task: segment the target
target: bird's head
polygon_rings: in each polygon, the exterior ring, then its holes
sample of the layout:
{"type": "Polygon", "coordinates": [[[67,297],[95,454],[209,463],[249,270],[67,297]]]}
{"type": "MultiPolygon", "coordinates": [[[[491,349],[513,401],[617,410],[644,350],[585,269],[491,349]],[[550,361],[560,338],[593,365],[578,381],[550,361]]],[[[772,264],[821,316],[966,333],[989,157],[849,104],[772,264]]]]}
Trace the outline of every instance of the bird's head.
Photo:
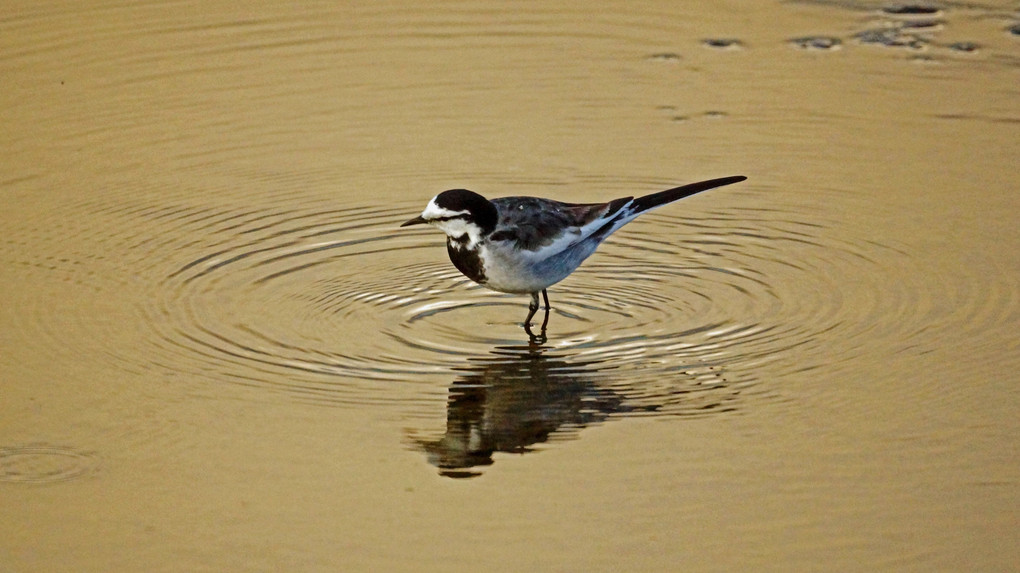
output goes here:
{"type": "Polygon", "coordinates": [[[478,243],[482,237],[495,229],[498,219],[497,209],[490,201],[478,194],[465,189],[454,189],[445,191],[434,197],[427,205],[421,215],[403,223],[401,227],[419,224],[430,224],[440,229],[451,239],[451,243],[460,246],[472,246],[478,243]]]}

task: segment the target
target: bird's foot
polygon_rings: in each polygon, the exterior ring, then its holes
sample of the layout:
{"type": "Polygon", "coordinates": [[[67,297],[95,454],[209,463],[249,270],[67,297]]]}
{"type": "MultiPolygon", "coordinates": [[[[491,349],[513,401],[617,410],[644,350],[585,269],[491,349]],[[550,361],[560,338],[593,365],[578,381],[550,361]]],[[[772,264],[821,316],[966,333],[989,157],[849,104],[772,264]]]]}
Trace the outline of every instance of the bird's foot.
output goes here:
{"type": "Polygon", "coordinates": [[[546,331],[544,327],[541,329],[540,334],[535,334],[531,329],[530,323],[525,323],[524,328],[529,336],[529,343],[533,345],[539,345],[543,344],[547,342],[547,338],[546,331]]]}

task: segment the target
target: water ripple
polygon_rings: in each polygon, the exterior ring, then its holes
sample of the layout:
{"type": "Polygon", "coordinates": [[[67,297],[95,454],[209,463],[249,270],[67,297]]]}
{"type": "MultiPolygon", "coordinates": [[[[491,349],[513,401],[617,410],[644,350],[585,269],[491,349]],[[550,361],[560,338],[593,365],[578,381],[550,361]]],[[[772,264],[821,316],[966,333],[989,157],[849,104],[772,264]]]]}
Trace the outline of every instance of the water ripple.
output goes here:
{"type": "MultiPolygon", "coordinates": [[[[108,337],[91,337],[87,351],[136,372],[159,367],[194,384],[224,383],[284,391],[300,399],[333,405],[404,404],[410,412],[434,411],[461,367],[527,341],[521,325],[529,298],[490,292],[466,280],[447,260],[443,236],[432,229],[400,229],[396,225],[420,209],[420,201],[345,206],[288,196],[265,204],[187,204],[139,199],[71,205],[65,208],[109,220],[108,226],[66,227],[62,236],[24,228],[17,236],[38,236],[46,260],[30,255],[23,242],[0,247],[0,258],[27,272],[58,273],[89,287],[98,261],[108,271],[94,287],[97,307],[109,306],[109,285],[120,288],[136,312],[140,348],[100,347],[108,337]],[[86,257],[91,272],[76,272],[86,257]]],[[[882,244],[863,234],[862,226],[838,220],[821,207],[747,190],[732,193],[725,209],[657,211],[619,233],[571,277],[550,289],[553,310],[546,349],[564,364],[579,367],[596,388],[614,390],[629,406],[613,414],[688,415],[694,381],[704,374],[715,380],[711,402],[729,404],[709,412],[738,410],[749,399],[779,399],[783,389],[768,382],[792,373],[853,368],[856,360],[877,351],[894,354],[930,352],[944,329],[966,330],[977,343],[987,328],[1014,319],[1020,302],[1010,284],[978,284],[977,278],[901,245],[882,244]]],[[[45,326],[43,339],[66,345],[66,338],[45,326]]],[[[77,299],[81,317],[90,316],[87,300],[77,299]]],[[[50,218],[73,221],[75,217],[51,213],[50,218]]]]}
{"type": "MultiPolygon", "coordinates": [[[[526,298],[492,293],[468,282],[446,261],[442,237],[435,233],[397,231],[396,224],[416,208],[403,205],[397,208],[357,207],[344,210],[222,213],[199,209],[187,214],[174,210],[156,216],[173,222],[178,233],[205,238],[203,249],[164,276],[148,320],[159,333],[156,353],[171,354],[165,361],[199,360],[200,370],[265,384],[317,389],[325,400],[364,402],[380,392],[379,382],[412,384],[463,365],[465,361],[519,341],[526,298]]],[[[579,274],[554,290],[553,347],[583,360],[595,360],[612,369],[630,368],[626,383],[637,386],[662,375],[693,368],[722,367],[730,354],[745,363],[764,361],[778,352],[808,344],[814,334],[809,323],[769,324],[767,318],[788,303],[757,264],[769,260],[810,273],[804,261],[789,263],[778,252],[786,241],[807,246],[817,226],[768,222],[752,212],[734,211],[685,221],[662,217],[659,222],[686,229],[693,236],[664,239],[659,234],[636,232],[610,245],[579,274]]],[[[822,307],[829,297],[808,310],[816,317],[835,313],[822,307]]],[[[400,392],[374,398],[391,401],[400,392]]]]}
{"type": "Polygon", "coordinates": [[[82,478],[93,473],[98,465],[98,459],[95,453],[80,451],[70,447],[45,444],[30,444],[25,445],[0,448],[0,481],[27,484],[45,484],[69,481],[82,478]]]}

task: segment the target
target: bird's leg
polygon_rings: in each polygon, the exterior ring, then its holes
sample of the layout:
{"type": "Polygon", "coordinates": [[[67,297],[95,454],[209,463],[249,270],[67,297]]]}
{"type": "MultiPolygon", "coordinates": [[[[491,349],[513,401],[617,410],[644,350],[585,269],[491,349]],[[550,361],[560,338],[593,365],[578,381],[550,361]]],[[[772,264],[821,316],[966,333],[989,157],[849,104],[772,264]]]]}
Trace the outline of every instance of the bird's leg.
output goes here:
{"type": "Polygon", "coordinates": [[[531,293],[532,300],[529,304],[529,312],[524,322],[524,326],[526,330],[531,336],[530,328],[530,324],[531,320],[536,313],[539,307],[539,301],[538,294],[538,292],[531,293]]]}
{"type": "MultiPolygon", "coordinates": [[[[546,329],[549,319],[550,309],[551,309],[548,296],[546,288],[541,291],[543,296],[545,307],[545,314],[541,329],[543,337],[544,337],[546,329]]],[[[537,292],[534,296],[534,301],[537,306],[537,292]]]]}
{"type": "Polygon", "coordinates": [[[539,299],[538,292],[532,293],[532,300],[529,305],[529,313],[524,323],[524,328],[529,336],[531,344],[541,344],[547,341],[546,330],[549,318],[549,305],[547,291],[543,289],[542,294],[544,299],[546,311],[542,325],[540,334],[536,335],[531,329],[531,320],[537,312],[539,308],[539,299]]]}

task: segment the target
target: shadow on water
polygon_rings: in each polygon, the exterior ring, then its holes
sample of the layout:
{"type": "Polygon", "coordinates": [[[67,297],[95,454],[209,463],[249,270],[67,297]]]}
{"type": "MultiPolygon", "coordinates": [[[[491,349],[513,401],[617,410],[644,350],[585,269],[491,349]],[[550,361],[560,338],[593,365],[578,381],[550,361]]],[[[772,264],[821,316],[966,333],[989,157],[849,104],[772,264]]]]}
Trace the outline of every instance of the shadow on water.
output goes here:
{"type": "MultiPolygon", "coordinates": [[[[453,478],[468,478],[480,476],[479,468],[493,464],[497,453],[523,454],[538,451],[542,443],[575,438],[582,429],[606,421],[616,415],[635,415],[658,412],[666,404],[634,399],[626,391],[612,387],[611,367],[596,361],[575,360],[573,356],[536,344],[497,347],[488,356],[470,359],[470,365],[455,369],[458,375],[449,388],[445,432],[439,437],[427,439],[414,437],[414,446],[426,454],[429,462],[438,468],[441,475],[453,478]]],[[[699,401],[698,411],[726,412],[734,409],[727,404],[732,396],[722,397],[717,394],[718,399],[712,402],[699,401]]],[[[686,392],[678,387],[677,394],[686,392]]],[[[724,382],[715,389],[726,386],[724,382]]]]}

